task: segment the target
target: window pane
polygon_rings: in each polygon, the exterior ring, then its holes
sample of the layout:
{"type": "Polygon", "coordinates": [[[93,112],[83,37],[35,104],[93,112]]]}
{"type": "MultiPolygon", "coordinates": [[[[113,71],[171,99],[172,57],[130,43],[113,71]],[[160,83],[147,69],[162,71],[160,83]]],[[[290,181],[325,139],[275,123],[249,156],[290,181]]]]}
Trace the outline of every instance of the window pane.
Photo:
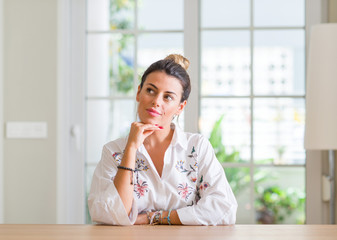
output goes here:
{"type": "Polygon", "coordinates": [[[139,68],[138,71],[140,75],[154,62],[160,60],[164,58],[169,54],[174,53],[183,54],[183,33],[159,33],[157,34],[143,34],[139,36],[138,41],[138,64],[139,68]]]}
{"type": "Polygon", "coordinates": [[[244,162],[250,160],[250,103],[249,99],[227,99],[215,98],[211,99],[203,98],[201,101],[201,108],[200,129],[202,133],[209,138],[214,148],[219,161],[222,162],[244,162]]]}
{"type": "Polygon", "coordinates": [[[201,90],[202,95],[248,95],[250,92],[250,48],[249,31],[202,31],[202,51],[201,90]]]}
{"type": "Polygon", "coordinates": [[[160,30],[170,30],[174,29],[177,30],[183,29],[183,10],[184,0],[169,0],[171,1],[163,0],[143,0],[138,2],[138,29],[155,30],[153,29],[160,30]]]}
{"type": "Polygon", "coordinates": [[[242,27],[250,25],[250,0],[201,0],[201,14],[202,18],[201,23],[202,27],[242,27]]]}
{"type": "Polygon", "coordinates": [[[124,1],[116,0],[87,0],[87,26],[88,30],[98,31],[99,30],[104,30],[125,29],[129,29],[134,27],[134,0],[122,0],[124,1]]]}
{"type": "Polygon", "coordinates": [[[257,26],[304,26],[305,22],[305,0],[254,0],[254,25],[257,26]]]}
{"type": "Polygon", "coordinates": [[[114,95],[112,96],[130,95],[133,93],[134,73],[134,38],[132,35],[114,34],[102,34],[98,35],[94,34],[95,35],[88,35],[87,39],[88,43],[87,51],[87,80],[88,78],[87,92],[88,96],[105,96],[114,95]]]}
{"type": "Polygon", "coordinates": [[[256,163],[265,164],[305,164],[305,152],[303,148],[305,107],[303,99],[271,99],[255,99],[254,104],[254,156],[256,163]]]}
{"type": "Polygon", "coordinates": [[[87,150],[86,154],[88,163],[97,163],[100,159],[103,145],[108,142],[127,135],[131,124],[135,119],[136,114],[135,113],[134,100],[118,100],[114,101],[104,100],[88,100],[87,103],[87,131],[86,142],[87,150]]]}
{"type": "Polygon", "coordinates": [[[265,94],[278,95],[304,95],[305,87],[305,35],[303,30],[272,30],[270,31],[255,31],[254,48],[254,93],[261,95],[265,94]]]}
{"type": "Polygon", "coordinates": [[[237,219],[236,224],[247,224],[252,223],[253,207],[250,202],[251,202],[250,198],[251,194],[250,185],[250,168],[230,168],[224,167],[227,179],[233,191],[239,206],[237,212],[237,219]]]}
{"type": "Polygon", "coordinates": [[[276,168],[257,168],[254,175],[255,187],[255,192],[256,196],[255,200],[256,222],[266,224],[305,224],[305,167],[282,168],[278,167],[276,168]]]}

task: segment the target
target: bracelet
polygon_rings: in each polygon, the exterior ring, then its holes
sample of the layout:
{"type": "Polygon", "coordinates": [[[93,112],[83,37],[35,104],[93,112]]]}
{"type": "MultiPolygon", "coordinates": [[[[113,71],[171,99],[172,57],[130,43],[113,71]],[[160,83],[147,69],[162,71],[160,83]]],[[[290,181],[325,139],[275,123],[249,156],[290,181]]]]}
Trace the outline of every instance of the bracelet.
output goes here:
{"type": "Polygon", "coordinates": [[[170,209],[168,213],[168,216],[163,218],[166,219],[167,219],[168,224],[171,225],[172,225],[171,222],[170,216],[172,209],[170,209]]]}
{"type": "Polygon", "coordinates": [[[131,178],[130,185],[133,185],[133,173],[136,171],[134,169],[122,166],[117,166],[118,169],[126,170],[131,171],[131,178]]]}
{"type": "Polygon", "coordinates": [[[168,213],[168,216],[166,217],[162,217],[163,211],[164,210],[157,211],[153,213],[151,217],[150,216],[150,212],[145,213],[147,214],[147,217],[149,221],[149,224],[152,225],[156,225],[161,224],[162,226],[163,222],[163,219],[167,219],[168,224],[171,225],[172,225],[171,221],[170,216],[172,209],[170,209],[168,213]]]}
{"type": "Polygon", "coordinates": [[[162,212],[163,212],[161,209],[160,211],[156,211],[152,216],[150,220],[150,224],[153,225],[163,224],[162,223],[162,212]]]}

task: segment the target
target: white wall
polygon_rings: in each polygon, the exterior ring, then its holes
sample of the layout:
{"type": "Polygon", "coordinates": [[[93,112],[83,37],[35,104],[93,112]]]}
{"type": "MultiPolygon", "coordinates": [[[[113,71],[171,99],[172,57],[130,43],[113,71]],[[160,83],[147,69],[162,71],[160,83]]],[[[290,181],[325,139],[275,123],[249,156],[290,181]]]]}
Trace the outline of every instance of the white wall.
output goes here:
{"type": "Polygon", "coordinates": [[[13,121],[45,121],[48,125],[48,139],[34,140],[4,139],[4,223],[56,223],[56,156],[57,86],[57,0],[2,0],[4,5],[4,60],[4,79],[3,83],[4,91],[4,122],[13,121]]]}
{"type": "Polygon", "coordinates": [[[3,220],[4,215],[3,210],[4,210],[3,197],[3,186],[4,186],[3,182],[4,178],[3,163],[3,137],[2,139],[3,133],[3,82],[3,32],[3,0],[0,0],[0,224],[3,223],[4,219],[3,220]]]}

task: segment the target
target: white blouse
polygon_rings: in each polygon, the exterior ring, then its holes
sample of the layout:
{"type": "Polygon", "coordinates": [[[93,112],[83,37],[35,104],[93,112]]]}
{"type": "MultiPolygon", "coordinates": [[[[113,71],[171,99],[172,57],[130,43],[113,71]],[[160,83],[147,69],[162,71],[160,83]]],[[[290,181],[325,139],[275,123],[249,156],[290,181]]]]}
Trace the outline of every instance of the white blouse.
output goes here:
{"type": "Polygon", "coordinates": [[[129,217],[114,185],[113,180],[117,172],[117,166],[120,164],[128,138],[122,138],[109,142],[103,147],[102,158],[95,169],[88,201],[89,209],[92,220],[96,222],[114,225],[131,225],[135,223],[138,214],[150,211],[162,210],[167,211],[171,209],[177,211],[180,221],[185,225],[227,225],[234,224],[236,219],[237,203],[234,195],[229,185],[222,167],[215,156],[214,151],[210,143],[206,138],[199,134],[185,133],[173,124],[174,133],[171,143],[165,153],[164,164],[161,178],[143,144],[136,153],[136,171],[134,175],[134,198],[131,212],[129,217]]]}

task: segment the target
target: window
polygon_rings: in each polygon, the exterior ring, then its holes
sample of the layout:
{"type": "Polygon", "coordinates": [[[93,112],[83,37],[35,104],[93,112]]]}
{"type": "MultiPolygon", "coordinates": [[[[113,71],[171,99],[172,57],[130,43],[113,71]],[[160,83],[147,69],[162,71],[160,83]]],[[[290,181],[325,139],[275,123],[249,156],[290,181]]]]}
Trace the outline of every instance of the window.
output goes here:
{"type": "MultiPolygon", "coordinates": [[[[124,1],[112,0],[87,0],[87,83],[86,104],[87,108],[86,121],[86,191],[89,192],[92,175],[100,156],[103,145],[109,141],[127,135],[131,122],[136,121],[136,107],[135,98],[142,73],[150,64],[173,52],[183,54],[183,26],[183,0],[168,1],[164,0],[143,0],[139,1],[131,0],[124,1]]],[[[87,214],[88,222],[91,217],[87,214]]]]}
{"type": "MultiPolygon", "coordinates": [[[[199,129],[191,129],[199,131],[209,138],[215,149],[217,156],[225,168],[226,174],[239,202],[238,223],[304,223],[305,185],[305,152],[302,146],[304,127],[305,75],[305,0],[202,0],[198,1],[180,0],[127,0],[123,1],[111,0],[87,0],[87,29],[86,33],[87,45],[86,137],[86,184],[88,193],[94,168],[100,159],[102,146],[107,142],[127,134],[129,126],[136,118],[135,96],[141,74],[149,64],[173,52],[183,54],[196,38],[190,34],[189,28],[197,29],[201,44],[191,50],[200,54],[200,59],[191,59],[193,64],[201,65],[192,69],[191,75],[200,75],[200,79],[192,79],[192,86],[198,85],[197,98],[190,99],[189,105],[200,110],[185,118],[186,122],[197,118],[199,129]],[[198,9],[195,5],[199,6],[199,11],[195,13],[199,20],[188,26],[183,22],[191,22],[187,13],[198,9]]],[[[182,117],[179,124],[184,126],[182,117]]]]}
{"type": "Polygon", "coordinates": [[[305,1],[263,0],[240,0],[236,1],[224,0],[201,0],[201,48],[200,131],[211,139],[219,160],[223,163],[227,176],[239,203],[238,223],[304,223],[305,185],[305,152],[302,145],[304,132],[305,40],[305,1]]]}

